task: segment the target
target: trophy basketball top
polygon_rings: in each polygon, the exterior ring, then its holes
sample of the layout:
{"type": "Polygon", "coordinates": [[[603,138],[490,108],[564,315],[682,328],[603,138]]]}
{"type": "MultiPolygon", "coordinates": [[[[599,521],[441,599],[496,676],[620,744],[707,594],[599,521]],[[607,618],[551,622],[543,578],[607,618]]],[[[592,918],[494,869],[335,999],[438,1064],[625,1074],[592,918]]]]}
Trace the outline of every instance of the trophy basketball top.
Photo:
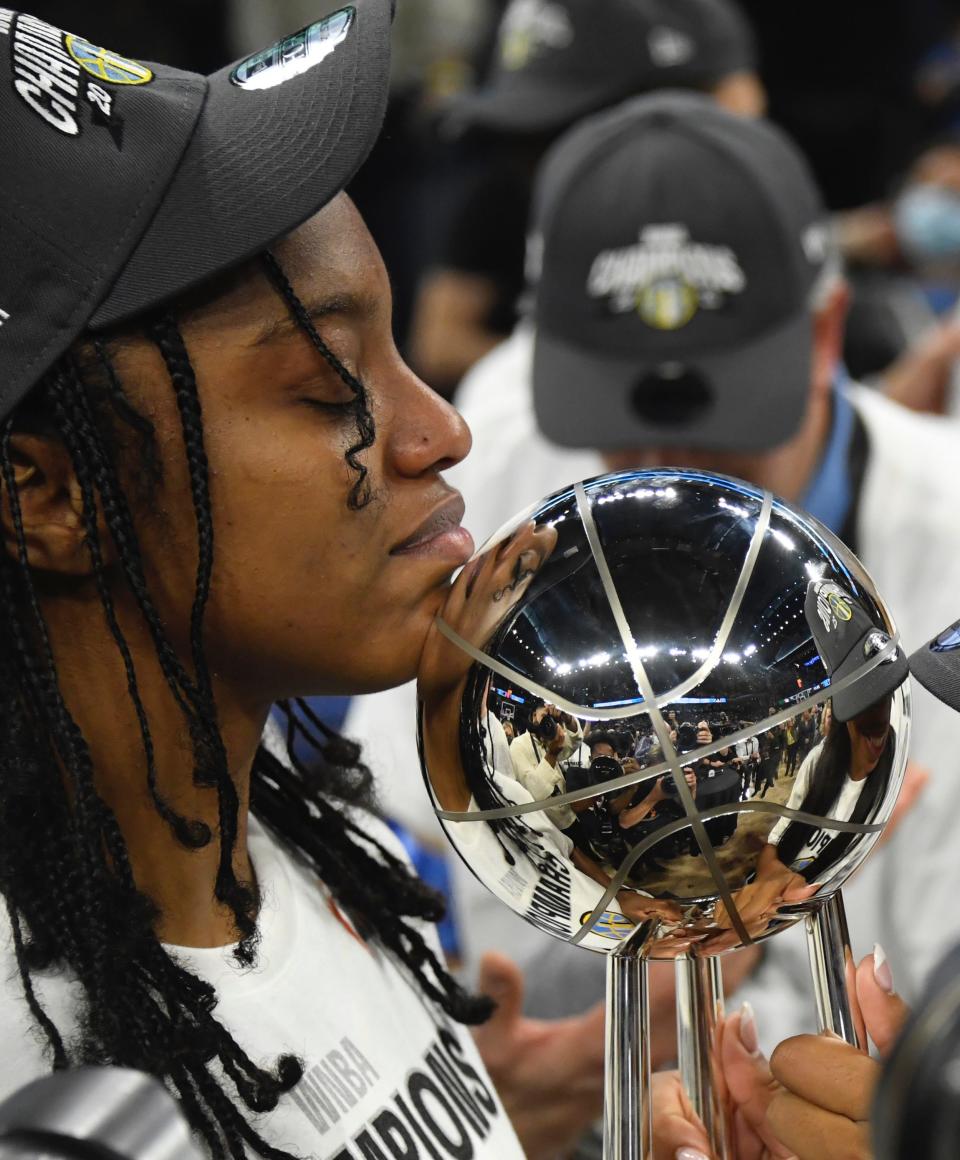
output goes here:
{"type": "Polygon", "coordinates": [[[603,952],[641,950],[652,957],[720,953],[777,933],[837,890],[875,844],[897,797],[905,765],[910,716],[906,661],[892,621],[871,579],[853,554],[816,520],[740,480],[692,471],[657,470],[619,473],[575,484],[518,516],[488,542],[455,580],[425,649],[420,676],[420,743],[427,788],[450,841],[481,882],[516,912],[549,934],[603,952]]]}

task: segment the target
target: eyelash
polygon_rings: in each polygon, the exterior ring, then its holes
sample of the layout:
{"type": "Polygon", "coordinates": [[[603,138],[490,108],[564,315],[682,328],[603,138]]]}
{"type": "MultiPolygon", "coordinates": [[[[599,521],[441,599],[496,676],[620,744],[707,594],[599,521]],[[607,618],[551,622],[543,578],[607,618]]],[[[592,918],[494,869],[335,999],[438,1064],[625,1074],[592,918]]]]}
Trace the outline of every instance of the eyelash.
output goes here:
{"type": "MultiPolygon", "coordinates": [[[[328,415],[343,415],[351,413],[356,413],[359,402],[358,398],[351,394],[351,398],[336,402],[328,400],[319,399],[314,396],[304,396],[303,401],[314,409],[328,415]]],[[[339,387],[343,387],[333,368],[327,368],[327,373],[333,376],[339,387]]]]}
{"type": "Polygon", "coordinates": [[[353,398],[348,401],[335,403],[333,402],[323,401],[313,398],[305,397],[302,401],[310,407],[328,415],[341,415],[356,411],[357,405],[357,399],[353,398]]]}

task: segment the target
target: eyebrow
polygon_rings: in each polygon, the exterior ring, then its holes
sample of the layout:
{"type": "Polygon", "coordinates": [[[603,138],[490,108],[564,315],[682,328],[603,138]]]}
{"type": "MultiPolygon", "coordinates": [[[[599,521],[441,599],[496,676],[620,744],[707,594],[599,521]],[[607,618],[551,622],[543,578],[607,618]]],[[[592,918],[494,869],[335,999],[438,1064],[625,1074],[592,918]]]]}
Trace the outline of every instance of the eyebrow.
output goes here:
{"type": "MultiPolygon", "coordinates": [[[[351,294],[337,294],[323,298],[303,303],[308,316],[315,323],[332,316],[367,316],[373,313],[374,304],[366,300],[351,294]]],[[[283,317],[272,320],[264,325],[249,342],[248,346],[255,347],[266,345],[278,339],[285,338],[302,333],[301,325],[290,313],[283,317]]]]}

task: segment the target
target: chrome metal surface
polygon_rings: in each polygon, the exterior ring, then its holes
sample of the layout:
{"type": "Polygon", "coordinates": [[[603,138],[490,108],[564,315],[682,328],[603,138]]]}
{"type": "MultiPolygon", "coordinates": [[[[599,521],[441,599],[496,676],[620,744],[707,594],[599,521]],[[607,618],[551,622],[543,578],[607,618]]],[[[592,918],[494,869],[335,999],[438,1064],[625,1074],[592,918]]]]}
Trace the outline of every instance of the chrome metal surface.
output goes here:
{"type": "Polygon", "coordinates": [[[718,1160],[726,1160],[730,1155],[730,1129],[726,1108],[720,1095],[724,1087],[719,1073],[719,1051],[718,1028],[724,1017],[723,986],[719,959],[715,956],[706,958],[684,955],[675,960],[678,1045],[678,1054],[681,1078],[692,1107],[704,1125],[713,1155],[718,1160]]]}
{"type": "Polygon", "coordinates": [[[849,996],[854,986],[855,968],[841,891],[837,891],[806,916],[805,923],[811,973],[816,1005],[819,1031],[829,1030],[855,1046],[867,1051],[866,1033],[861,1019],[855,1016],[849,996]]]}
{"type": "Polygon", "coordinates": [[[0,1156],[29,1156],[43,1160],[68,1160],[100,1157],[107,1160],[199,1160],[188,1125],[175,1101],[157,1079],[136,1071],[113,1067],[84,1067],[52,1074],[23,1086],[0,1104],[0,1149],[0,1156]]]}
{"type": "Polygon", "coordinates": [[[604,1128],[604,1160],[649,1160],[653,1155],[652,1145],[650,1096],[649,1011],[647,980],[647,960],[640,954],[611,955],[607,962],[604,1128]]]}

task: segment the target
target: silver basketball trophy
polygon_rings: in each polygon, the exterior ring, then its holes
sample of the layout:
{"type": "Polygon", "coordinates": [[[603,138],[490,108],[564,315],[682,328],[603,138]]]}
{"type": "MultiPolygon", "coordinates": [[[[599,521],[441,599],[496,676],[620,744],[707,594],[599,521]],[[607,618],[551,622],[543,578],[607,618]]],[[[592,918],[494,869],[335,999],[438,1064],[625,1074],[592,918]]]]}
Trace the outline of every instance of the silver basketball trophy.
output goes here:
{"type": "Polygon", "coordinates": [[[873,848],[896,801],[905,767],[910,715],[906,663],[891,619],[868,575],[853,554],[819,523],[765,492],[733,479],[691,471],[661,470],[601,476],[554,494],[497,533],[457,577],[427,643],[420,672],[420,744],[427,789],[450,842],[480,881],[507,905],[544,932],[608,956],[605,1160],[640,1160],[651,1155],[646,964],[654,958],[676,961],[679,1064],[684,1084],[718,1157],[729,1156],[729,1125],[714,1036],[724,1010],[718,957],[758,942],[802,920],[806,923],[820,1027],[862,1044],[845,989],[852,961],[839,887],[873,848]],[[617,757],[591,756],[580,735],[586,725],[616,742],[617,757]],[[501,718],[512,717],[520,732],[509,746],[501,718]]]}

